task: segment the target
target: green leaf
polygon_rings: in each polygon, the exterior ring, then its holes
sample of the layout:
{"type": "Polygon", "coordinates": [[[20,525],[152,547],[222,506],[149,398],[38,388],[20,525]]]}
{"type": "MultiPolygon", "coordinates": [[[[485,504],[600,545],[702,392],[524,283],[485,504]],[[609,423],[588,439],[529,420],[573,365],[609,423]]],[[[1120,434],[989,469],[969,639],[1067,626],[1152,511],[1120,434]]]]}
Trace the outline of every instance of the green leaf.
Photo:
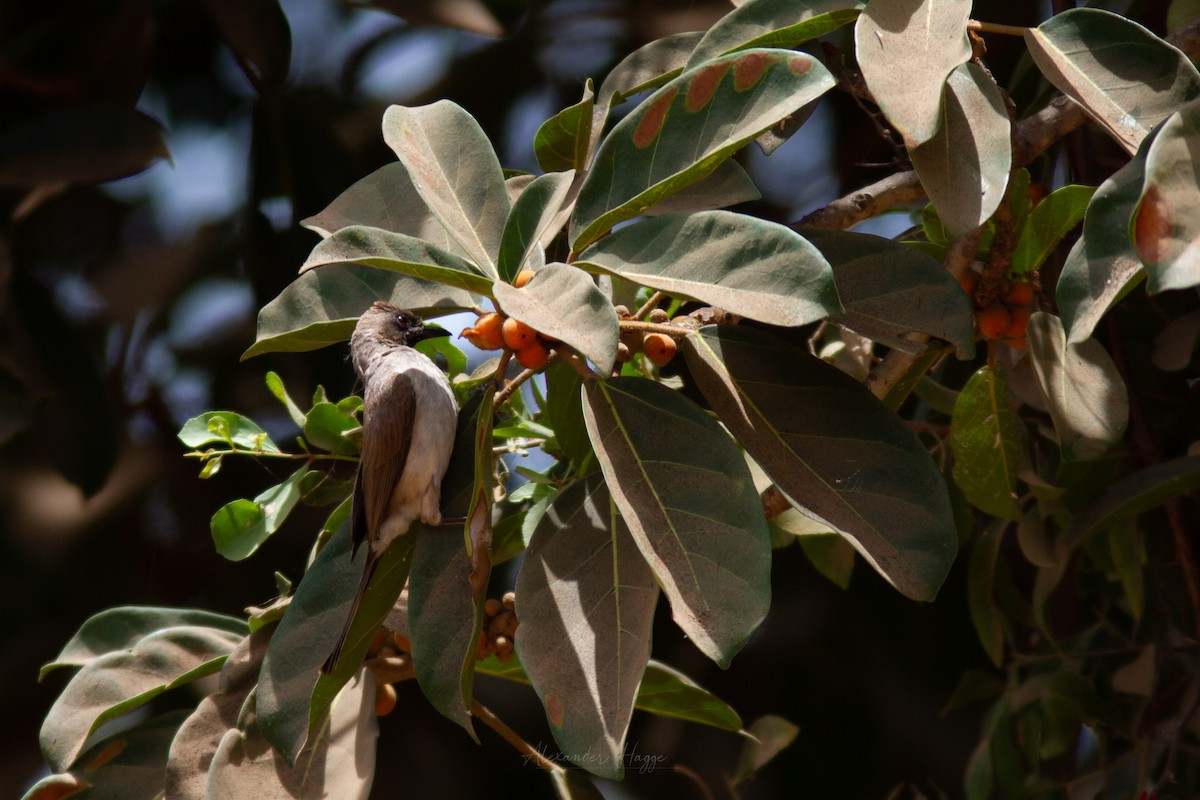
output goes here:
{"type": "Polygon", "coordinates": [[[990,218],[1003,199],[1012,164],[1011,127],[1003,94],[989,74],[979,65],[967,63],[957,66],[946,79],[936,132],[918,145],[909,149],[909,155],[918,176],[930,199],[937,208],[947,234],[953,237],[973,230],[990,218]]]}
{"type": "Polygon", "coordinates": [[[472,565],[461,536],[442,528],[434,528],[421,524],[416,531],[416,541],[409,581],[408,622],[416,679],[426,697],[440,713],[460,725],[477,741],[470,715],[476,650],[482,621],[482,607],[474,602],[470,577],[472,565]]]}
{"type": "Polygon", "coordinates": [[[1108,534],[1109,554],[1117,573],[1132,614],[1135,620],[1140,620],[1144,609],[1145,589],[1145,573],[1144,566],[1146,558],[1144,536],[1131,518],[1124,518],[1121,522],[1112,526],[1108,534]]]}
{"type": "Polygon", "coordinates": [[[356,264],[332,264],[302,274],[259,311],[256,341],[242,356],[242,360],[268,352],[305,352],[348,340],[360,314],[378,300],[386,301],[424,317],[468,309],[474,304],[470,293],[462,289],[356,264]]]}
{"type": "Polygon", "coordinates": [[[981,644],[993,664],[998,667],[1002,665],[1004,649],[1004,631],[999,609],[996,602],[993,589],[997,562],[1006,524],[1000,520],[994,520],[980,535],[973,548],[968,566],[967,585],[968,604],[972,621],[981,644]]]}
{"type": "Polygon", "coordinates": [[[332,453],[342,455],[357,455],[360,451],[359,443],[349,438],[345,434],[361,427],[361,422],[354,414],[341,411],[335,404],[328,402],[319,402],[314,405],[307,414],[303,426],[303,434],[309,444],[332,453]]]}
{"type": "Polygon", "coordinates": [[[688,365],[700,389],[719,417],[793,504],[845,534],[879,573],[907,597],[932,601],[953,562],[957,541],[950,504],[940,473],[919,440],[860,383],[808,353],[769,334],[748,328],[707,326],[685,340],[688,365]]]}
{"type": "Polygon", "coordinates": [[[573,171],[561,172],[552,172],[537,178],[523,191],[513,207],[504,227],[497,263],[497,269],[501,280],[511,283],[525,263],[530,253],[550,231],[550,227],[567,197],[574,175],[573,171]]]}
{"type": "Polygon", "coordinates": [[[535,273],[529,283],[519,289],[503,282],[497,282],[494,287],[495,300],[504,313],[525,323],[547,337],[561,340],[592,361],[603,374],[611,371],[617,352],[618,321],[612,304],[586,273],[576,267],[563,264],[550,264],[535,273]]]}
{"type": "Polygon", "coordinates": [[[595,475],[558,493],[539,523],[528,546],[516,586],[518,618],[522,621],[516,643],[520,659],[543,704],[556,742],[570,760],[598,775],[618,780],[624,773],[625,740],[637,690],[650,655],[651,628],[659,594],[655,578],[617,511],[601,476],[595,475]]]}
{"type": "Polygon", "coordinates": [[[317,734],[338,691],[358,672],[371,639],[396,601],[408,575],[414,537],[402,536],[383,554],[360,606],[333,674],[321,675],[320,668],[334,648],[361,578],[366,553],[352,560],[349,525],[344,525],[318,554],[297,587],[289,605],[272,638],[263,661],[257,695],[257,723],[264,736],[289,764],[295,764],[305,744],[317,734]]]}
{"type": "Polygon", "coordinates": [[[1158,131],[1146,155],[1144,184],[1132,222],[1132,241],[1148,275],[1147,292],[1155,293],[1169,289],[1189,288],[1200,283],[1200,218],[1200,171],[1194,151],[1200,132],[1200,99],[1190,103],[1168,119],[1158,131]]]}
{"type": "Polygon", "coordinates": [[[414,186],[404,165],[393,161],[353,184],[320,213],[302,220],[300,224],[325,238],[344,228],[355,226],[372,227],[425,240],[444,250],[465,258],[470,257],[451,236],[433,214],[414,186]]]}
{"type": "Polygon", "coordinates": [[[301,497],[300,481],[308,471],[308,467],[301,467],[283,482],[261,493],[252,501],[236,500],[220,508],[211,519],[210,530],[217,552],[231,561],[240,561],[252,555],[282,524],[301,497]]]}
{"type": "Polygon", "coordinates": [[[650,42],[629,54],[611,70],[602,83],[598,95],[597,107],[599,111],[593,118],[594,139],[598,134],[597,129],[603,126],[609,110],[629,97],[659,86],[680,74],[690,55],[703,36],[703,32],[685,32],[667,36],[650,42]]]}
{"type": "Polygon", "coordinates": [[[39,682],[52,670],[62,667],[81,667],[104,655],[134,648],[139,641],[161,630],[184,627],[188,628],[199,627],[221,630],[237,636],[244,636],[247,632],[246,620],[202,610],[178,608],[143,606],[122,606],[104,610],[90,617],[80,628],[54,660],[42,667],[38,678],[39,682]]]}
{"type": "Polygon", "coordinates": [[[1032,209],[1021,228],[1012,259],[1012,272],[1018,274],[1026,273],[1039,269],[1056,246],[1083,218],[1089,203],[1096,190],[1092,187],[1079,185],[1068,185],[1055,190],[1032,209]]]}
{"type": "Polygon", "coordinates": [[[1122,377],[1104,348],[1094,338],[1068,345],[1061,321],[1056,316],[1037,311],[1028,322],[1029,350],[1037,382],[1052,419],[1064,460],[1083,460],[1100,456],[1122,437],[1129,420],[1129,399],[1122,377]]]}
{"type": "Polygon", "coordinates": [[[400,273],[423,280],[436,282],[490,297],[492,279],[472,263],[419,239],[374,228],[353,226],[336,232],[317,245],[301,268],[301,274],[318,267],[340,264],[357,264],[400,273]]]}
{"type": "Polygon", "coordinates": [[[429,105],[411,108],[396,106],[388,107],[383,120],[384,139],[407,169],[415,188],[434,215],[471,261],[489,277],[496,278],[495,262],[510,204],[501,168],[488,138],[471,115],[453,102],[442,100],[429,105]]]}
{"type": "Polygon", "coordinates": [[[572,250],[579,252],[618,223],[639,215],[670,194],[702,179],[742,146],[833,86],[835,80],[815,58],[791,51],[755,49],[720,58],[684,73],[655,92],[613,128],[599,149],[594,164],[579,192],[571,225],[572,250]]]}
{"type": "Polygon", "coordinates": [[[941,264],[923,253],[888,239],[868,234],[804,228],[801,232],[817,247],[832,266],[838,293],[845,308],[845,314],[833,320],[864,336],[904,351],[915,352],[925,347],[911,335],[918,331],[954,344],[961,359],[974,356],[973,308],[957,281],[949,275],[941,264]]]}
{"type": "Polygon", "coordinates": [[[292,399],[288,393],[280,376],[275,371],[268,371],[265,380],[268,389],[284,406],[294,424],[299,428],[303,428],[306,415],[292,399]]]}
{"type": "Polygon", "coordinates": [[[547,401],[544,408],[545,420],[553,430],[556,444],[573,463],[578,471],[593,458],[594,452],[584,422],[580,389],[582,378],[569,364],[560,363],[551,366],[545,373],[547,401]]]}
{"type": "Polygon", "coordinates": [[[841,535],[836,533],[798,535],[797,540],[806,557],[818,572],[842,589],[848,589],[855,564],[855,547],[841,535]]]}
{"type": "Polygon", "coordinates": [[[1121,145],[1131,154],[1137,151],[1142,140],[1155,126],[1182,105],[1200,94],[1200,74],[1182,52],[1133,21],[1101,9],[1069,9],[1025,32],[1025,41],[1036,64],[1054,86],[1074,100],[1121,145]]]}
{"type": "Polygon", "coordinates": [[[698,182],[688,186],[660,201],[646,211],[647,216],[655,216],[713,210],[761,199],[761,194],[745,169],[732,158],[721,163],[715,170],[698,182]]]}
{"type": "Polygon", "coordinates": [[[824,35],[857,19],[865,4],[854,0],[748,0],[728,13],[714,24],[695,47],[688,59],[687,69],[708,60],[738,50],[761,47],[792,49],[805,42],[824,35]]]}
{"type": "Polygon", "coordinates": [[[735,785],[751,777],[794,741],[799,732],[798,726],[778,716],[768,715],[755,720],[747,731],[748,737],[743,747],[736,770],[730,782],[735,785]]]}
{"type": "Polygon", "coordinates": [[[234,412],[222,411],[210,411],[188,420],[178,433],[179,440],[186,446],[194,448],[217,442],[229,444],[232,448],[271,453],[280,453],[279,448],[259,426],[248,418],[234,412]]]}
{"type": "Polygon", "coordinates": [[[1008,519],[1018,519],[1020,514],[1015,495],[1018,473],[1024,466],[1020,424],[1011,405],[1006,374],[998,362],[993,366],[985,366],[975,372],[961,391],[955,404],[950,427],[950,443],[955,459],[952,476],[971,504],[991,515],[1008,519]]]}
{"type": "Polygon", "coordinates": [[[969,0],[894,0],[870,3],[855,24],[855,52],[864,80],[883,113],[901,135],[910,150],[933,137],[938,130],[943,100],[943,86],[952,71],[972,57],[966,29],[971,7],[969,0]]]}
{"type": "Polygon", "coordinates": [[[700,408],[677,392],[643,378],[621,378],[584,384],[584,414],[590,438],[616,505],[671,603],[674,619],[703,653],[725,668],[766,615],[770,594],[770,539],[758,494],[740,451],[724,430],[700,408]]]}
{"type": "Polygon", "coordinates": [[[695,299],[743,316],[776,325],[802,325],[841,311],[830,266],[820,252],[801,236],[780,224],[726,211],[709,211],[644,219],[612,233],[581,253],[575,264],[586,269],[612,274],[682,299],[695,299]]]}
{"type": "Polygon", "coordinates": [[[151,631],[128,642],[126,647],[89,658],[72,678],[52,706],[42,725],[40,739],[43,754],[51,769],[61,773],[75,763],[90,735],[103,724],[144,705],[164,691],[181,686],[218,671],[230,652],[244,636],[246,632],[231,632],[226,624],[220,628],[192,625],[178,625],[151,631]]]}
{"type": "Polygon", "coordinates": [[[1074,343],[1088,338],[1105,312],[1146,274],[1129,236],[1130,221],[1142,189],[1147,151],[1155,136],[1151,134],[1131,161],[1102,183],[1094,193],[1085,213],[1082,236],[1071,249],[1065,261],[1056,289],[1056,298],[1069,342],[1074,343]]]}
{"type": "Polygon", "coordinates": [[[534,136],[533,146],[536,159],[542,170],[547,173],[587,168],[595,102],[595,95],[592,83],[589,78],[586,83],[581,101],[559,112],[542,124],[534,136]]]}
{"type": "Polygon", "coordinates": [[[1171,499],[1200,487],[1200,455],[1188,455],[1141,469],[1119,480],[1072,519],[1069,530],[1073,544],[1090,532],[1102,529],[1118,521],[1156,508],[1171,499]]]}

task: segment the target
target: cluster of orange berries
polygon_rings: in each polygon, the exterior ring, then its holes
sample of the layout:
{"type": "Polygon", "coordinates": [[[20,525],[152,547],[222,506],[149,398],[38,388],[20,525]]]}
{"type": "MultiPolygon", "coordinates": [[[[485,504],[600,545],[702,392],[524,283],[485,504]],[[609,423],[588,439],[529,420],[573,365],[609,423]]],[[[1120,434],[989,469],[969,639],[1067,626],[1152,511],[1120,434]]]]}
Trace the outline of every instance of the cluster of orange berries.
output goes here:
{"type": "MultiPolygon", "coordinates": [[[[550,348],[555,342],[543,336],[527,324],[498,312],[480,314],[473,326],[462,331],[459,335],[481,350],[497,350],[506,347],[512,350],[515,358],[522,367],[535,370],[545,367],[549,357],[550,348]]],[[[517,288],[523,288],[534,275],[532,270],[523,270],[514,278],[513,285],[517,288]]]]}
{"type": "Polygon", "coordinates": [[[980,279],[979,273],[968,269],[960,279],[960,285],[976,305],[976,320],[980,334],[987,340],[1001,341],[1013,348],[1024,349],[1028,347],[1027,326],[1032,313],[1035,296],[1033,286],[1023,275],[1007,281],[998,297],[994,301],[981,306],[976,292],[980,279]]]}
{"type": "Polygon", "coordinates": [[[514,638],[519,625],[515,612],[515,594],[509,591],[499,600],[490,597],[484,604],[484,620],[476,651],[477,661],[494,654],[499,662],[506,663],[511,659],[514,653],[514,638]]]}
{"type": "Polygon", "coordinates": [[[413,677],[410,640],[404,634],[381,627],[376,633],[369,647],[365,666],[373,672],[377,687],[375,710],[377,716],[387,715],[396,707],[397,693],[394,684],[413,677]]]}
{"type": "MultiPolygon", "coordinates": [[[[645,332],[631,331],[627,334],[623,334],[618,351],[618,362],[628,361],[635,349],[640,349],[652,363],[660,367],[669,363],[677,353],[677,343],[672,336],[659,332],[645,332]]],[[[657,324],[666,324],[670,317],[664,309],[653,309],[648,316],[648,321],[657,324]]],[[[618,304],[615,308],[618,318],[624,320],[631,319],[631,315],[627,307],[618,304]]]]}

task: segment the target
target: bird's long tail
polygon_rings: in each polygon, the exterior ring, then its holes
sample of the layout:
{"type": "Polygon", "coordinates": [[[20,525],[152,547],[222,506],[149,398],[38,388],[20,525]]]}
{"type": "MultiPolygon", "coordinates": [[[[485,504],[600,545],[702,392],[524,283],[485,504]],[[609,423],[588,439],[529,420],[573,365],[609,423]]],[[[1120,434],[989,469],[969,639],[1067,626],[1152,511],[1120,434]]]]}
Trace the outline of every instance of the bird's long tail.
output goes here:
{"type": "Polygon", "coordinates": [[[361,579],[344,625],[333,650],[321,668],[322,674],[331,674],[336,666],[342,650],[346,642],[349,632],[379,560],[374,552],[368,554],[361,579]]]}

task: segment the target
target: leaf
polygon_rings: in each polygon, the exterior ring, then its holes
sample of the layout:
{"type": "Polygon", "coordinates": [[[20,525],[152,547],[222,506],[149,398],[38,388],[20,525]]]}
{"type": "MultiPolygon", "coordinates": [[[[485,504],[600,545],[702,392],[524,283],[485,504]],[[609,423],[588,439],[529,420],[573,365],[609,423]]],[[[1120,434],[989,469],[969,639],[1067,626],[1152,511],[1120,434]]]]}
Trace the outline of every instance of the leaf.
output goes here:
{"type": "Polygon", "coordinates": [[[477,741],[469,711],[472,695],[476,648],[482,622],[482,607],[474,602],[470,578],[472,565],[461,535],[456,531],[422,525],[418,526],[409,583],[408,624],[415,675],[423,693],[440,713],[461,726],[477,741]]]}
{"type": "Polygon", "coordinates": [[[791,51],[754,49],[717,59],[681,75],[655,92],[615,126],[601,145],[592,168],[579,191],[572,220],[570,237],[573,251],[579,252],[618,223],[639,215],[670,194],[702,179],[742,146],[833,86],[835,80],[815,58],[791,51]]]}
{"type": "Polygon", "coordinates": [[[211,519],[210,530],[217,552],[231,561],[243,560],[253,554],[283,523],[301,497],[300,481],[308,471],[308,467],[301,467],[283,482],[259,494],[253,501],[236,500],[220,508],[211,519]]]}
{"type": "Polygon", "coordinates": [[[204,0],[204,5],[214,22],[221,37],[233,51],[239,65],[258,91],[280,87],[286,79],[291,57],[291,37],[287,19],[277,0],[204,0]]]}
{"type": "Polygon", "coordinates": [[[533,144],[535,157],[542,170],[547,173],[587,168],[595,102],[595,95],[592,83],[589,78],[586,83],[581,101],[559,112],[542,124],[535,134],[533,144]]]}
{"type": "Polygon", "coordinates": [[[1176,372],[1184,370],[1190,365],[1198,343],[1200,343],[1200,311],[1191,311],[1169,320],[1155,338],[1151,359],[1155,367],[1165,372],[1176,372]]]}
{"type": "Polygon", "coordinates": [[[551,366],[546,372],[546,403],[544,409],[545,420],[553,430],[555,443],[572,462],[577,470],[582,470],[585,464],[594,458],[594,452],[587,433],[583,415],[580,388],[583,378],[568,364],[560,363],[551,366]]]}
{"type": "Polygon", "coordinates": [[[344,525],[322,548],[296,588],[291,601],[272,638],[263,661],[257,693],[257,723],[262,733],[288,764],[295,764],[304,746],[317,735],[334,697],[359,669],[370,641],[393,605],[407,579],[414,537],[402,535],[383,555],[360,606],[333,674],[320,675],[320,668],[334,648],[361,577],[365,555],[352,560],[349,525],[344,525]]]}
{"type": "Polygon", "coordinates": [[[547,244],[550,226],[565,201],[574,176],[573,169],[566,172],[554,172],[538,177],[522,193],[513,206],[504,227],[497,263],[499,279],[511,283],[525,263],[531,251],[538,246],[547,244]]]}
{"type": "Polygon", "coordinates": [[[750,726],[747,732],[748,736],[740,755],[738,765],[730,783],[735,785],[750,778],[777,755],[794,741],[799,732],[799,727],[781,717],[770,715],[766,715],[756,720],[750,726]]]}
{"type": "Polygon", "coordinates": [[[242,360],[268,352],[300,352],[312,350],[348,340],[360,314],[378,300],[386,301],[424,317],[468,309],[474,304],[469,291],[363,265],[335,263],[303,273],[259,311],[256,342],[241,356],[242,360]]]}
{"type": "Polygon", "coordinates": [[[779,224],[727,211],[709,211],[644,219],[612,233],[581,253],[575,263],[582,268],[612,274],[681,299],[694,299],[769,324],[795,326],[814,321],[841,311],[830,267],[821,253],[800,235],[779,224]]]}
{"type": "Polygon", "coordinates": [[[43,722],[40,738],[42,752],[51,769],[61,773],[75,763],[90,735],[103,724],[144,705],[163,692],[186,684],[219,670],[230,652],[246,633],[232,633],[227,629],[187,625],[151,631],[126,647],[89,659],[72,678],[55,702],[43,722]]]}
{"type": "Polygon", "coordinates": [[[1072,519],[1069,529],[1070,541],[1075,544],[1086,534],[1106,527],[1118,521],[1158,507],[1173,498],[1200,488],[1200,455],[1188,455],[1144,468],[1126,476],[1112,485],[1072,519]]]}
{"type": "Polygon", "coordinates": [[[495,262],[510,205],[499,163],[487,137],[473,117],[453,102],[444,100],[421,107],[390,106],[385,113],[383,121],[384,139],[407,169],[414,186],[434,215],[484,275],[496,277],[495,262]]]}
{"type": "MultiPolygon", "coordinates": [[[[1135,620],[1140,620],[1144,609],[1145,587],[1145,551],[1144,536],[1131,519],[1125,518],[1122,522],[1112,526],[1108,536],[1109,553],[1120,581],[1132,615],[1135,620]]],[[[1153,660],[1151,660],[1149,680],[1153,681],[1153,660]]],[[[1117,674],[1114,674],[1114,688],[1116,688],[1117,674]]],[[[1146,697],[1151,693],[1147,690],[1146,697]]],[[[1154,645],[1148,645],[1152,650],[1154,645]]]]}
{"type": "Polygon", "coordinates": [[[910,150],[934,137],[938,129],[943,106],[943,86],[951,72],[971,57],[966,28],[972,3],[965,0],[876,0],[869,4],[855,24],[855,51],[863,78],[883,113],[901,135],[910,150]]]}
{"type": "Polygon", "coordinates": [[[617,511],[601,476],[594,475],[558,493],[535,530],[516,583],[517,614],[522,623],[515,643],[521,661],[543,704],[556,742],[569,759],[599,776],[618,779],[624,774],[625,740],[638,688],[651,652],[651,630],[659,593],[655,578],[617,511]]]}
{"type": "Polygon", "coordinates": [[[938,210],[947,234],[957,236],[973,230],[990,218],[1003,199],[1012,164],[1011,127],[1003,95],[987,72],[977,64],[960,64],[946,78],[937,131],[917,146],[910,147],[909,156],[924,188],[938,210]]]}
{"type": "Polygon", "coordinates": [[[315,800],[334,797],[350,800],[366,800],[373,782],[378,725],[374,711],[376,686],[372,673],[360,667],[332,704],[329,717],[298,756],[294,764],[286,762],[284,756],[274,750],[257,725],[255,701],[248,703],[242,724],[226,732],[214,753],[207,788],[209,797],[244,797],[250,790],[255,800],[315,800]]]}
{"type": "Polygon", "coordinates": [[[1069,342],[1074,343],[1087,339],[1108,309],[1146,274],[1129,237],[1130,220],[1142,189],[1147,151],[1154,135],[1145,140],[1142,147],[1132,160],[1100,185],[1093,195],[1085,213],[1082,236],[1071,249],[1065,261],[1056,289],[1056,298],[1069,342]]]}
{"type": "Polygon", "coordinates": [[[259,426],[248,418],[234,412],[210,411],[188,420],[178,433],[179,440],[186,446],[194,448],[217,442],[224,442],[234,448],[271,453],[280,453],[279,448],[259,426]]]}
{"type": "Polygon", "coordinates": [[[659,86],[680,74],[690,55],[703,36],[703,32],[685,32],[670,35],[650,42],[629,54],[611,70],[605,78],[597,95],[597,112],[593,117],[593,139],[597,139],[611,108],[633,95],[659,86]]]}
{"type": "Polygon", "coordinates": [[[346,455],[357,455],[361,449],[358,443],[348,438],[345,434],[361,427],[361,423],[355,414],[344,412],[331,402],[319,402],[314,404],[307,414],[303,426],[304,437],[311,445],[335,454],[346,455]]]}
{"type": "Polygon", "coordinates": [[[341,229],[354,226],[372,227],[425,240],[442,249],[462,257],[468,256],[432,213],[413,184],[405,165],[394,161],[378,169],[350,186],[319,214],[301,220],[300,224],[325,238],[341,229]]]}
{"type": "Polygon", "coordinates": [[[761,194],[745,169],[732,158],[723,162],[709,175],[697,183],[690,185],[658,202],[645,213],[651,216],[713,210],[761,199],[761,194]]]}
{"type": "Polygon", "coordinates": [[[723,422],[793,504],[841,531],[885,579],[911,599],[933,600],[953,561],[957,540],[949,500],[939,471],[917,438],[860,383],[802,349],[750,328],[708,326],[685,339],[688,365],[703,394],[723,422]]]}
{"type": "Polygon", "coordinates": [[[839,533],[818,533],[797,536],[797,540],[806,557],[818,572],[843,590],[848,589],[854,568],[856,551],[852,544],[839,533]]]}
{"type": "Polygon", "coordinates": [[[994,519],[980,535],[973,548],[968,566],[967,585],[968,604],[972,621],[980,642],[992,663],[998,667],[1002,665],[1004,649],[1004,633],[1000,612],[994,597],[994,583],[996,566],[1002,541],[1005,523],[994,519]]]}
{"type": "Polygon", "coordinates": [[[48,673],[60,667],[81,667],[105,655],[134,648],[145,637],[167,628],[199,627],[221,630],[242,637],[248,632],[245,620],[203,610],[146,606],[122,606],[104,610],[90,617],[80,628],[54,660],[42,667],[37,680],[42,681],[48,673]]]}
{"type": "Polygon", "coordinates": [[[770,543],[761,503],[739,449],[720,426],[691,401],[664,386],[643,378],[620,378],[584,384],[584,414],[590,438],[616,505],[672,606],[673,617],[698,648],[724,668],[765,617],[769,604],[770,543]]]}
{"type": "Polygon", "coordinates": [[[1190,288],[1200,283],[1200,222],[1196,219],[1200,209],[1200,170],[1197,164],[1196,143],[1200,133],[1200,99],[1190,103],[1168,119],[1158,131],[1146,154],[1144,185],[1132,221],[1132,241],[1148,275],[1147,290],[1151,294],[1170,289],[1190,288]]]}
{"type": "Polygon", "coordinates": [[[693,50],[687,61],[687,69],[708,60],[738,50],[763,47],[793,49],[805,42],[824,35],[857,19],[865,4],[854,0],[750,0],[725,15],[710,28],[693,50]]]}
{"type": "Polygon", "coordinates": [[[547,337],[564,342],[589,359],[604,373],[611,372],[617,351],[618,321],[611,302],[595,285],[590,277],[580,269],[564,264],[550,264],[535,273],[529,283],[519,289],[500,281],[493,286],[496,302],[504,313],[525,323],[547,337]]]}
{"type": "Polygon", "coordinates": [[[912,333],[919,332],[948,341],[955,346],[961,359],[974,356],[974,327],[971,303],[956,280],[949,275],[941,264],[923,253],[888,239],[868,234],[805,228],[802,232],[832,265],[837,292],[845,308],[845,314],[832,320],[862,335],[907,352],[917,352],[925,346],[912,333]]]}
{"type": "Polygon", "coordinates": [[[1012,273],[1023,274],[1039,269],[1046,259],[1059,243],[1083,218],[1090,201],[1096,190],[1091,186],[1067,185],[1056,190],[1046,197],[1030,212],[1021,228],[1012,258],[1012,273]]]}
{"type": "Polygon", "coordinates": [[[395,272],[489,296],[492,279],[473,264],[419,239],[374,228],[354,226],[342,229],[325,239],[317,245],[301,268],[301,274],[318,267],[339,264],[357,264],[395,272]]]}
{"type": "Polygon", "coordinates": [[[1030,318],[1028,326],[1029,350],[1038,385],[1052,419],[1064,460],[1083,460],[1100,456],[1122,437],[1129,420],[1129,398],[1121,375],[1103,347],[1094,338],[1068,345],[1061,322],[1056,316],[1038,311],[1030,318]]]}
{"type": "Polygon", "coordinates": [[[1014,495],[1018,473],[1024,466],[1020,424],[1010,404],[1006,374],[1000,363],[990,366],[984,366],[974,373],[960,393],[954,407],[950,428],[950,442],[954,457],[953,477],[972,505],[989,514],[1007,519],[1018,519],[1021,514],[1014,495]]]}
{"type": "Polygon", "coordinates": [[[134,109],[117,105],[76,102],[37,116],[25,116],[18,124],[10,124],[0,138],[0,188],[18,188],[57,183],[80,184],[100,183],[137,174],[161,159],[170,157],[158,122],[134,109]]]}
{"type": "MultiPolygon", "coordinates": [[[[742,720],[731,707],[701,687],[681,672],[663,663],[649,659],[639,687],[634,708],[660,716],[673,718],[734,732],[741,731],[742,720]]],[[[478,673],[526,684],[530,682],[519,659],[515,657],[504,665],[491,656],[478,664],[478,673]]]]}
{"type": "Polygon", "coordinates": [[[286,409],[291,420],[297,427],[302,428],[305,423],[305,414],[289,395],[280,376],[275,371],[268,371],[265,378],[266,386],[271,393],[286,409]]]}
{"type": "Polygon", "coordinates": [[[1086,112],[1131,154],[1137,151],[1142,140],[1156,125],[1185,103],[1200,94],[1200,74],[1183,53],[1135,22],[1102,9],[1067,9],[1034,28],[1026,29],[1024,36],[1030,53],[1038,67],[1054,86],[1080,104],[1086,112]]]}

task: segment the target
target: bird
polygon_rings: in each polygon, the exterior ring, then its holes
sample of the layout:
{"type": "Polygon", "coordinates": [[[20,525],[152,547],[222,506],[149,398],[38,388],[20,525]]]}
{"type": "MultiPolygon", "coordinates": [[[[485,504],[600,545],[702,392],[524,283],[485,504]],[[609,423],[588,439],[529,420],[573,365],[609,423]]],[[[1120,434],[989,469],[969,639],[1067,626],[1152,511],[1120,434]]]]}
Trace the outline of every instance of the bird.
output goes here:
{"type": "Polygon", "coordinates": [[[441,524],[440,487],[450,461],[456,434],[457,404],[447,376],[432,360],[412,347],[427,338],[450,335],[445,329],[427,325],[416,314],[379,300],[362,314],[350,339],[350,358],[363,387],[363,429],[361,454],[353,491],[351,523],[354,556],[365,541],[368,547],[363,574],[341,635],[321,671],[326,674],[333,672],[358,608],[380,558],[394,541],[406,534],[416,519],[433,526],[441,524]]]}

